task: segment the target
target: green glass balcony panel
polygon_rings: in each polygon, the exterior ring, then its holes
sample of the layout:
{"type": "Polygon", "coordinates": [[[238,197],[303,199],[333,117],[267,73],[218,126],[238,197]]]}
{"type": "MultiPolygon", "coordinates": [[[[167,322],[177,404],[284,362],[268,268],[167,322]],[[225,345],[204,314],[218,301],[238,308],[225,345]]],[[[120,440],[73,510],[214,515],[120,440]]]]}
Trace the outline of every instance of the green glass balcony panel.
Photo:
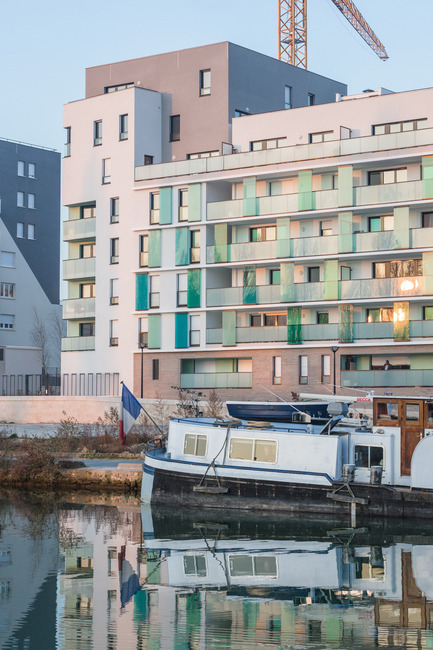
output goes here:
{"type": "Polygon", "coordinates": [[[230,252],[228,244],[228,228],[227,224],[216,224],[214,228],[214,240],[215,244],[214,257],[214,262],[217,263],[226,262],[230,261],[230,252]]]}
{"type": "Polygon", "coordinates": [[[355,234],[355,242],[356,252],[368,252],[380,250],[394,250],[395,237],[393,231],[385,231],[383,232],[377,232],[359,233],[355,234]]]}
{"type": "Polygon", "coordinates": [[[410,331],[409,308],[409,302],[395,302],[393,306],[394,316],[394,341],[410,341],[410,331]]]}
{"type": "Polygon", "coordinates": [[[188,313],[175,313],[175,348],[187,348],[189,339],[188,322],[188,313]]]}
{"type": "Polygon", "coordinates": [[[148,349],[161,349],[161,314],[149,314],[148,319],[148,349]]]}
{"type": "Polygon", "coordinates": [[[207,221],[243,217],[243,199],[234,199],[232,200],[213,202],[209,202],[207,205],[207,221]]]}
{"type": "Polygon", "coordinates": [[[353,216],[352,212],[344,212],[338,214],[338,252],[343,253],[349,253],[354,251],[353,222],[353,216]]]}
{"type": "Polygon", "coordinates": [[[251,266],[252,267],[245,267],[243,270],[243,304],[256,304],[256,268],[251,266]]]}
{"type": "Polygon", "coordinates": [[[87,218],[85,219],[77,219],[65,221],[63,223],[63,241],[71,242],[75,240],[84,241],[90,241],[96,238],[96,218],[87,218]]]}
{"type": "Polygon", "coordinates": [[[161,230],[151,230],[148,234],[148,265],[150,268],[157,267],[161,266],[161,230]]]}
{"type": "Polygon", "coordinates": [[[413,386],[420,387],[430,387],[432,384],[432,370],[386,370],[341,371],[341,387],[361,387],[369,389],[373,387],[400,387],[404,388],[413,386]]]}
{"type": "Polygon", "coordinates": [[[424,199],[433,198],[433,156],[426,156],[422,158],[422,198],[424,199]]]}
{"type": "Polygon", "coordinates": [[[275,342],[287,342],[287,326],[267,326],[265,327],[238,327],[236,330],[237,343],[252,343],[275,342]]]}
{"type": "Polygon", "coordinates": [[[95,278],[96,268],[96,258],[92,258],[68,259],[63,261],[63,280],[67,280],[88,279],[95,278]]]}
{"type": "Polygon", "coordinates": [[[274,259],[278,256],[276,255],[277,247],[277,243],[274,239],[270,241],[258,242],[249,242],[233,244],[230,245],[230,261],[234,262],[237,261],[252,261],[264,259],[274,259]]]}
{"type": "Polygon", "coordinates": [[[433,337],[433,320],[427,320],[423,321],[410,321],[410,331],[412,339],[419,337],[433,337]]]}
{"type": "Polygon", "coordinates": [[[355,188],[356,206],[376,204],[400,202],[407,202],[419,199],[422,192],[421,181],[408,181],[399,183],[379,185],[365,186],[355,188]]]}
{"type": "Polygon", "coordinates": [[[316,210],[331,209],[335,209],[338,204],[338,190],[319,190],[314,193],[315,208],[316,210]]]}
{"type": "Polygon", "coordinates": [[[339,281],[338,277],[339,271],[339,267],[338,260],[324,260],[324,300],[337,300],[339,297],[339,281]]]}
{"type": "Polygon", "coordinates": [[[417,228],[415,229],[411,229],[410,234],[411,241],[410,248],[418,248],[433,247],[433,228],[417,228]]]}
{"type": "Polygon", "coordinates": [[[425,353],[419,354],[411,354],[411,370],[416,370],[433,371],[433,354],[425,353]]]}
{"type": "Polygon", "coordinates": [[[201,184],[194,184],[188,186],[188,221],[193,222],[197,221],[201,221],[202,197],[201,184]]]}
{"type": "Polygon", "coordinates": [[[176,228],[175,233],[175,266],[185,265],[189,264],[189,228],[176,228]]]}
{"type": "Polygon", "coordinates": [[[291,194],[284,194],[257,198],[259,209],[259,215],[287,214],[286,213],[296,212],[298,208],[298,195],[295,193],[291,194]]]}
{"type": "Polygon", "coordinates": [[[318,256],[330,254],[336,254],[338,251],[338,235],[332,235],[331,236],[309,237],[304,237],[297,239],[292,239],[292,257],[313,256],[318,256]]]}
{"type": "Polygon", "coordinates": [[[287,344],[298,344],[302,343],[302,333],[301,316],[302,312],[301,307],[292,307],[287,310],[287,344]]]}
{"type": "Polygon", "coordinates": [[[148,274],[136,274],[136,297],[135,306],[136,310],[147,310],[149,307],[149,288],[148,274]]]}
{"type": "Polygon", "coordinates": [[[394,249],[404,249],[410,247],[409,228],[409,206],[400,207],[394,208],[394,249]]]}
{"type": "Polygon", "coordinates": [[[404,298],[410,296],[414,296],[423,295],[424,291],[423,287],[425,279],[421,276],[416,277],[400,278],[389,278],[379,279],[375,278],[356,280],[346,280],[340,282],[341,300],[347,300],[365,298],[382,298],[399,297],[404,298]]]}
{"type": "Polygon", "coordinates": [[[324,300],[324,282],[314,282],[312,283],[297,283],[293,285],[294,293],[294,301],[297,302],[324,300]]]}
{"type": "Polygon", "coordinates": [[[188,308],[196,308],[201,306],[201,269],[191,269],[187,271],[187,304],[188,308]]]}
{"type": "Polygon", "coordinates": [[[232,346],[236,345],[236,311],[224,311],[222,314],[222,346],[232,346]]]}
{"type": "Polygon", "coordinates": [[[352,343],[354,338],[353,319],[353,305],[339,305],[338,309],[339,315],[339,319],[338,338],[339,342],[344,343],[352,343]]]}
{"type": "Polygon", "coordinates": [[[76,319],[95,318],[95,297],[89,298],[66,299],[62,301],[63,319],[68,320],[76,319]]]}
{"type": "Polygon", "coordinates": [[[166,188],[161,188],[159,194],[160,205],[159,224],[172,224],[172,190],[171,186],[166,188]]]}
{"type": "Polygon", "coordinates": [[[214,328],[210,329],[206,329],[206,343],[209,344],[222,344],[222,329],[220,328],[214,328]]]}
{"type": "Polygon", "coordinates": [[[63,337],[61,340],[61,352],[80,351],[84,351],[95,350],[95,337],[93,336],[85,337],[87,336],[74,336],[70,337],[63,337]]]}
{"type": "Polygon", "coordinates": [[[281,302],[291,302],[297,299],[295,297],[294,272],[294,263],[282,263],[280,266],[280,283],[280,296],[281,302]]]}
{"type": "Polygon", "coordinates": [[[290,218],[281,218],[276,221],[277,242],[276,255],[279,258],[291,257],[290,231],[290,218]]]}
{"type": "Polygon", "coordinates": [[[315,209],[315,205],[314,194],[312,190],[312,171],[310,170],[298,172],[298,211],[309,211],[315,209]]]}
{"type": "Polygon", "coordinates": [[[433,252],[423,252],[422,257],[423,267],[424,293],[427,295],[433,295],[433,252]]]}
{"type": "Polygon", "coordinates": [[[345,166],[338,166],[338,207],[351,207],[354,203],[353,180],[353,168],[350,164],[345,166]]]}
{"type": "Polygon", "coordinates": [[[354,337],[355,340],[360,340],[365,339],[369,340],[384,339],[393,339],[394,333],[394,327],[392,322],[381,322],[371,323],[365,322],[363,323],[354,323],[353,327],[354,337]]]}
{"type": "Polygon", "coordinates": [[[338,325],[333,323],[329,324],[302,324],[302,337],[304,341],[310,341],[331,340],[335,341],[338,340],[338,325]]]}
{"type": "Polygon", "coordinates": [[[243,388],[252,388],[252,373],[247,373],[221,372],[219,373],[209,373],[181,374],[181,388],[198,389],[211,388],[220,389],[243,388]]]}
{"type": "Polygon", "coordinates": [[[243,178],[243,216],[252,216],[257,215],[258,210],[257,210],[256,187],[256,178],[255,177],[251,178],[243,178]]]}

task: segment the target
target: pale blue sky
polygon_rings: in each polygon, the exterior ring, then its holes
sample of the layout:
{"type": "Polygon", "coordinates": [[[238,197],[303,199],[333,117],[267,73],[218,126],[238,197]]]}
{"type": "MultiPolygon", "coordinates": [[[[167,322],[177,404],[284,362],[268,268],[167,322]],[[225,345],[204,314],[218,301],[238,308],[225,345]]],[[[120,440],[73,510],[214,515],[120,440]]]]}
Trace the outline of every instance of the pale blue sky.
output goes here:
{"type": "MultiPolygon", "coordinates": [[[[0,70],[0,136],[55,148],[61,151],[63,142],[62,104],[84,97],[84,71],[86,67],[227,40],[271,56],[277,56],[277,0],[169,0],[157,2],[146,0],[125,0],[121,3],[108,0],[76,0],[67,3],[60,0],[22,0],[15,2],[9,0],[2,4],[2,32],[0,40],[1,65],[0,70]]],[[[433,0],[356,0],[356,4],[387,49],[390,59],[385,64],[377,58],[343,18],[330,0],[308,0],[308,68],[313,71],[348,84],[350,94],[383,86],[397,91],[432,86],[431,30],[433,14],[433,0]]]]}

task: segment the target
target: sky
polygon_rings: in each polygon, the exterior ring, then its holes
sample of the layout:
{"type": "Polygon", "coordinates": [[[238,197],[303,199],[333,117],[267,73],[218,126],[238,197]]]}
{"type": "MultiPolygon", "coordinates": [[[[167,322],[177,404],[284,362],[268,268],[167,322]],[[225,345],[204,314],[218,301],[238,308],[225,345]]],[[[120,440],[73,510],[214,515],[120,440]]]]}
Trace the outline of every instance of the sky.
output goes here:
{"type": "MultiPolygon", "coordinates": [[[[0,137],[63,150],[62,104],[84,97],[85,68],[97,65],[213,43],[227,40],[270,56],[278,57],[278,0],[166,0],[159,2],[144,0],[125,0],[115,3],[111,0],[76,0],[69,2],[58,0],[19,0],[4,0],[2,4],[2,33],[0,41],[0,137]]],[[[433,12],[433,0],[356,0],[356,5],[387,49],[389,59],[385,64],[373,53],[329,0],[308,0],[308,70],[348,84],[350,94],[381,86],[397,91],[433,86],[430,43],[433,12]]]]}

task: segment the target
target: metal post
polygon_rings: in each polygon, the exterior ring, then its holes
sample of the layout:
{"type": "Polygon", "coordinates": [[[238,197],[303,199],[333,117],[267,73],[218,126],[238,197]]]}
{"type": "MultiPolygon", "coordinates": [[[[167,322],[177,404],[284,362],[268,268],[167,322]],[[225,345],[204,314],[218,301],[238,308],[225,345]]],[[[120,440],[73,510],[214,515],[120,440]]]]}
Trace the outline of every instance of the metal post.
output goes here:
{"type": "Polygon", "coordinates": [[[144,375],[143,366],[143,357],[144,349],[145,345],[143,343],[139,342],[139,347],[141,351],[141,386],[140,395],[142,400],[143,398],[143,373],[144,375]]]}
{"type": "Polygon", "coordinates": [[[336,392],[336,352],[338,351],[339,347],[337,346],[333,346],[332,345],[331,350],[333,353],[333,393],[335,396],[336,392]]]}

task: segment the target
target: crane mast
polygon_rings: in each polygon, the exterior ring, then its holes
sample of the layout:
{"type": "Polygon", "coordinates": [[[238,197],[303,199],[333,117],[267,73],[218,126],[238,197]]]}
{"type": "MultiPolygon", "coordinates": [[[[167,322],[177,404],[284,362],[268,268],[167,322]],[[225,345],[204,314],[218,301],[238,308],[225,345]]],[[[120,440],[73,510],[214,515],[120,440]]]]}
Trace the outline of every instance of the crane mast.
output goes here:
{"type": "MultiPolygon", "coordinates": [[[[299,67],[307,68],[307,0],[278,0],[279,4],[279,59],[299,67]]],[[[332,0],[333,3],[380,59],[387,60],[388,56],[383,45],[351,0],[332,0]]]]}

